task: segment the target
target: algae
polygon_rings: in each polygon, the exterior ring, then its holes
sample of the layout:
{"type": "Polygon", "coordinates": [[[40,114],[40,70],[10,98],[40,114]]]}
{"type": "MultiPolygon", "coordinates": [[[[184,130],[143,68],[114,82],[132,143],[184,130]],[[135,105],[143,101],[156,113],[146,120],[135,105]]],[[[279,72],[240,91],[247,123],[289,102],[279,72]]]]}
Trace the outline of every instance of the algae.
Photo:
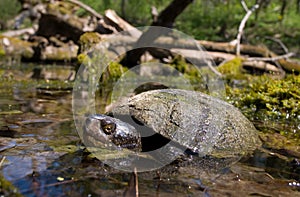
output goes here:
{"type": "Polygon", "coordinates": [[[19,193],[18,189],[13,186],[11,182],[7,181],[1,174],[0,176],[0,192],[1,196],[12,196],[19,197],[23,196],[19,193]]]}

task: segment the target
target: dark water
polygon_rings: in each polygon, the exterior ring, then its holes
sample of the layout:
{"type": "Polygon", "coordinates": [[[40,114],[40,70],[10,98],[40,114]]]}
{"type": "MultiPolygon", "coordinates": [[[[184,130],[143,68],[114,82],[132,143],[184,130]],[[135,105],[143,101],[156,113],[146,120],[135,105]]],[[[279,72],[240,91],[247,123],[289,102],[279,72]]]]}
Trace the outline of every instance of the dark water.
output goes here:
{"type": "MultiPolygon", "coordinates": [[[[272,148],[265,146],[266,150],[258,150],[248,157],[243,158],[238,162],[216,172],[204,172],[198,165],[181,164],[177,161],[157,171],[138,173],[138,183],[134,183],[134,174],[117,170],[104,164],[86,151],[79,138],[73,121],[72,106],[72,91],[74,72],[73,68],[64,66],[24,65],[16,68],[6,67],[0,69],[0,145],[1,161],[0,174],[16,188],[18,192],[25,196],[132,196],[137,185],[141,196],[300,196],[300,168],[299,145],[295,144],[294,149],[272,148]]],[[[0,186],[0,193],[9,196],[16,195],[0,186]]]]}

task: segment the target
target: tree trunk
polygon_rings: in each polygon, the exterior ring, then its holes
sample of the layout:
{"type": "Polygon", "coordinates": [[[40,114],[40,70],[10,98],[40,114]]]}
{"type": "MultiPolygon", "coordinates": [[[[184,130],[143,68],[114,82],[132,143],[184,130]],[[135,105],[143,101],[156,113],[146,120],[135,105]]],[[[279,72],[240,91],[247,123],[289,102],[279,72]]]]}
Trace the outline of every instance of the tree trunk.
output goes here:
{"type": "MultiPolygon", "coordinates": [[[[127,52],[125,57],[122,59],[120,63],[125,66],[129,68],[133,67],[139,63],[140,59],[140,58],[147,50],[147,48],[138,48],[138,46],[146,46],[151,43],[157,38],[161,35],[161,31],[157,30],[154,30],[150,28],[150,31],[148,30],[144,33],[141,35],[136,44],[137,49],[127,52]]],[[[151,26],[160,26],[165,27],[172,28],[176,18],[189,4],[193,2],[193,0],[173,0],[159,15],[157,19],[157,21],[152,22],[151,26]]]]}

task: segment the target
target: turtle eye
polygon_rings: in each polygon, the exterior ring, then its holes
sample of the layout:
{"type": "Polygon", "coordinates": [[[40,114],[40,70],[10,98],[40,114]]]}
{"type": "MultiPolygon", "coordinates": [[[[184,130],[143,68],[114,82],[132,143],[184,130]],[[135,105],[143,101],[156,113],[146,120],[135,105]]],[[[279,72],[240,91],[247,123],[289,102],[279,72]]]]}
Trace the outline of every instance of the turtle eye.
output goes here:
{"type": "Polygon", "coordinates": [[[116,128],[116,124],[110,121],[105,120],[101,120],[101,127],[104,133],[108,135],[110,135],[114,133],[115,133],[116,128]]]}

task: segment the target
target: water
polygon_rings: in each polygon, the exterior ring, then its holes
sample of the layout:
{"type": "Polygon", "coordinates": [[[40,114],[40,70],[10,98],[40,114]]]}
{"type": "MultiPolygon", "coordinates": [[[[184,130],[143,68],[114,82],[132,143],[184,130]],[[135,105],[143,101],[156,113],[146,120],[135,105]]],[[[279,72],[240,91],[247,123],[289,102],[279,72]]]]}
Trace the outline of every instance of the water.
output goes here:
{"type": "MultiPolygon", "coordinates": [[[[95,158],[85,150],[77,134],[73,121],[71,102],[72,81],[74,73],[73,68],[64,66],[26,65],[21,66],[0,68],[0,157],[1,163],[0,174],[17,188],[19,193],[25,196],[123,196],[136,187],[131,180],[135,176],[131,173],[125,173],[111,168],[95,158]],[[42,70],[43,75],[37,75],[37,70],[42,70]]],[[[141,173],[138,174],[138,185],[140,196],[286,196],[300,196],[300,169],[299,144],[288,144],[284,138],[280,141],[281,146],[275,146],[272,137],[281,140],[280,136],[271,134],[262,136],[265,140],[264,149],[258,150],[251,156],[244,158],[239,162],[217,173],[203,172],[197,165],[181,164],[177,162],[165,167],[158,171],[141,173]],[[289,146],[284,146],[285,142],[289,146]]],[[[0,184],[0,192],[8,196],[13,195],[7,190],[2,190],[0,184]]]]}

